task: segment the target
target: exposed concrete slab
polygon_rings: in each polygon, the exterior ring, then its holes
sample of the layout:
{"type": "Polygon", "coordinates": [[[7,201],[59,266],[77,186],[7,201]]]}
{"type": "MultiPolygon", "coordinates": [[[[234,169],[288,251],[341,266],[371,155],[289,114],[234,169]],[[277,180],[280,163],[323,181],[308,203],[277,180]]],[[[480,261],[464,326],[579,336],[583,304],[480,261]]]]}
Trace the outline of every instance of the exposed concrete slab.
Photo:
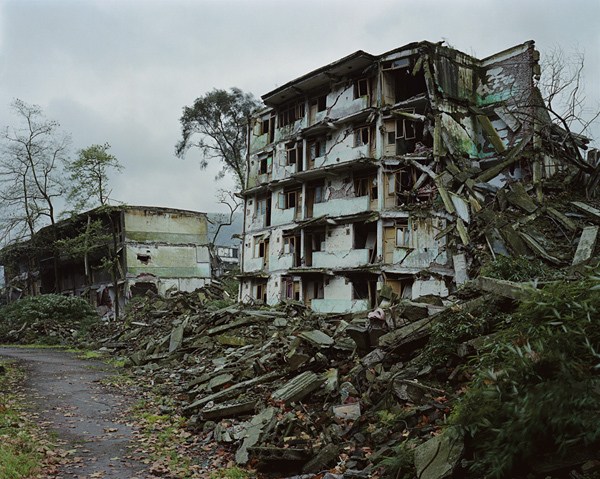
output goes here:
{"type": "Polygon", "coordinates": [[[578,246],[572,262],[573,266],[579,264],[589,259],[593,255],[596,245],[598,234],[600,227],[598,226],[589,226],[584,228],[579,240],[578,246]]]}
{"type": "Polygon", "coordinates": [[[457,428],[447,428],[441,435],[437,436],[422,444],[415,449],[415,465],[417,476],[421,479],[443,479],[451,476],[459,461],[464,451],[464,443],[461,435],[457,428]]]}
{"type": "Polygon", "coordinates": [[[490,292],[505,297],[513,299],[520,299],[532,288],[525,284],[481,276],[476,281],[477,286],[483,291],[490,292]]]}
{"type": "Polygon", "coordinates": [[[465,254],[461,253],[462,254],[453,255],[452,260],[453,258],[453,263],[455,274],[455,281],[457,285],[461,285],[465,283],[469,279],[468,275],[467,266],[467,262],[465,254]]]}
{"type": "Polygon", "coordinates": [[[596,221],[600,221],[600,210],[599,210],[588,205],[584,203],[574,201],[576,202],[571,202],[576,208],[585,213],[591,218],[596,221]]]}
{"type": "Polygon", "coordinates": [[[307,396],[320,387],[324,380],[312,371],[306,371],[291,380],[272,394],[272,399],[287,403],[299,401],[307,396]]]}

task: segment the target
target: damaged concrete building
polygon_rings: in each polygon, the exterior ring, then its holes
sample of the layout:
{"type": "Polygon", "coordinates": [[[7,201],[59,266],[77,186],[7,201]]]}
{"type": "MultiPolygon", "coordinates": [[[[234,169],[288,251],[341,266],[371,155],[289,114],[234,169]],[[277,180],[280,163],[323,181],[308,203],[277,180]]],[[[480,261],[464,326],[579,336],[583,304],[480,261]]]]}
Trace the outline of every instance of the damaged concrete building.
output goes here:
{"type": "MultiPolygon", "coordinates": [[[[377,56],[359,51],[300,77],[262,96],[266,107],[251,118],[248,136],[248,177],[244,192],[244,228],[240,300],[274,304],[286,299],[301,300],[318,312],[362,311],[375,307],[386,294],[412,299],[427,296],[445,297],[466,281],[482,254],[537,256],[549,261],[562,261],[546,251],[544,238],[517,222],[542,212],[544,184],[556,175],[579,173],[597,172],[597,161],[584,160],[582,152],[589,140],[569,133],[551,122],[536,84],[540,74],[539,54],[531,40],[481,60],[442,45],[428,42],[413,43],[377,56]],[[494,208],[505,213],[517,209],[522,215],[496,222],[494,208]]],[[[574,225],[564,213],[544,209],[542,213],[569,230],[574,225]]]]}
{"type": "Polygon", "coordinates": [[[207,233],[208,227],[206,214],[193,211],[156,207],[132,206],[101,207],[57,223],[55,232],[60,241],[54,250],[53,232],[50,227],[42,228],[30,241],[9,246],[2,250],[1,255],[6,271],[6,280],[12,299],[24,294],[41,294],[56,291],[62,294],[84,295],[103,312],[112,312],[116,295],[113,277],[116,273],[121,307],[130,298],[150,290],[163,296],[170,291],[192,291],[209,283],[211,279],[211,265],[207,233]],[[113,257],[117,267],[112,271],[108,264],[113,257]],[[90,232],[87,240],[85,236],[86,231],[90,232]],[[98,224],[96,229],[89,227],[98,224]],[[55,250],[59,251],[55,259],[55,250]]]}

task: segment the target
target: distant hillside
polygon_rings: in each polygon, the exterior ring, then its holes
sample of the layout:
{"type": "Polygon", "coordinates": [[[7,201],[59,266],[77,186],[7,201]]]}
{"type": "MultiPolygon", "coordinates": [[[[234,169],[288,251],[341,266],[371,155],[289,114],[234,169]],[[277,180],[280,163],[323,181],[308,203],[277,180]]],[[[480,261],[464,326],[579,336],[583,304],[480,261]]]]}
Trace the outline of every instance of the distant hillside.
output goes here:
{"type": "MultiPolygon", "coordinates": [[[[225,246],[239,246],[240,242],[239,238],[232,238],[233,235],[241,235],[243,227],[243,217],[241,212],[234,214],[232,225],[224,225],[219,232],[219,235],[215,242],[216,245],[225,246]]],[[[209,221],[208,228],[209,239],[212,241],[220,221],[227,221],[229,216],[228,214],[214,213],[206,213],[209,221]]]]}

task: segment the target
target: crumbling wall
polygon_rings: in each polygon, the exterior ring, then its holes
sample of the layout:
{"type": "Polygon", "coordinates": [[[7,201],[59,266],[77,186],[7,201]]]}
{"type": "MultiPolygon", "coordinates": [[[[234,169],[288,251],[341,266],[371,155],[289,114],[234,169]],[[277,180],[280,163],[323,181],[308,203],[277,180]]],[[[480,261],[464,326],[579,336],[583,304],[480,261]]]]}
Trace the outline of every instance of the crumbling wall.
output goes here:
{"type": "MultiPolygon", "coordinates": [[[[246,202],[245,221],[245,230],[248,232],[253,232],[261,230],[266,226],[266,212],[264,215],[260,210],[258,204],[264,197],[262,196],[249,197],[246,202]]],[[[270,192],[266,194],[267,201],[271,201],[271,194],[270,192]]]]}
{"type": "Polygon", "coordinates": [[[327,96],[327,104],[328,106],[326,116],[332,119],[340,119],[359,112],[370,106],[370,96],[360,96],[355,99],[355,86],[353,81],[349,81],[334,86],[327,96]]]}
{"type": "Polygon", "coordinates": [[[210,263],[208,247],[196,245],[175,245],[163,243],[128,243],[126,247],[127,269],[128,273],[135,275],[146,273],[160,277],[181,278],[189,278],[193,277],[210,278],[210,263]]]}
{"type": "Polygon", "coordinates": [[[206,215],[197,213],[186,214],[182,212],[172,212],[150,208],[131,208],[124,211],[124,224],[125,240],[138,241],[148,241],[182,244],[188,243],[201,244],[208,244],[208,227],[206,215]]]}
{"type": "Polygon", "coordinates": [[[431,295],[441,297],[447,297],[449,294],[449,290],[444,280],[440,278],[431,277],[426,279],[417,279],[413,282],[412,289],[412,299],[414,300],[423,296],[427,296],[431,295]]]}
{"type": "Polygon", "coordinates": [[[355,146],[355,139],[352,127],[347,127],[336,132],[331,138],[327,140],[326,149],[326,154],[315,159],[315,168],[325,167],[353,161],[362,158],[367,158],[372,157],[371,152],[371,145],[368,144],[359,146],[355,146]]]}
{"type": "Polygon", "coordinates": [[[296,216],[297,211],[302,212],[302,205],[301,203],[289,208],[285,208],[285,192],[283,187],[273,190],[272,196],[271,225],[276,226],[284,225],[293,223],[296,216]]]}
{"type": "Polygon", "coordinates": [[[342,225],[328,228],[325,241],[325,250],[313,252],[313,267],[320,268],[350,268],[369,264],[369,249],[353,249],[353,233],[351,224],[342,225]]]}
{"type": "Polygon", "coordinates": [[[325,279],[324,292],[325,299],[313,299],[311,303],[311,307],[314,311],[323,313],[330,312],[347,312],[364,311],[369,309],[369,300],[353,299],[353,286],[351,281],[344,277],[340,276],[336,276],[325,279]]]}

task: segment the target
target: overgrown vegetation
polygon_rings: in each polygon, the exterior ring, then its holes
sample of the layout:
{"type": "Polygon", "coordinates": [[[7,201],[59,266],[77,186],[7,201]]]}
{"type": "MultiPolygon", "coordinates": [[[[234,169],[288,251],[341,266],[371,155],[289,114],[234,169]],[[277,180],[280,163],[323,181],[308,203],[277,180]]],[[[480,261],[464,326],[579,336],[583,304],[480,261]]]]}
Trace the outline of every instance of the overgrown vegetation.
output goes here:
{"type": "Polygon", "coordinates": [[[18,342],[24,344],[58,344],[67,343],[72,344],[75,337],[84,336],[90,327],[98,321],[98,315],[92,306],[82,298],[50,294],[37,296],[29,296],[0,308],[0,342],[18,342]]]}
{"type": "Polygon", "coordinates": [[[416,444],[412,440],[407,440],[395,445],[392,449],[394,455],[383,457],[378,465],[383,467],[383,477],[393,479],[413,479],[416,475],[416,471],[414,465],[414,449],[416,444]]]}
{"type": "Polygon", "coordinates": [[[493,332],[497,324],[502,322],[503,317],[494,303],[484,303],[477,311],[450,311],[432,325],[429,340],[420,357],[420,362],[435,367],[444,365],[452,356],[456,355],[459,345],[467,341],[493,332]]]}
{"type": "Polygon", "coordinates": [[[560,275],[559,271],[550,267],[541,260],[536,258],[528,258],[521,256],[510,257],[499,255],[496,259],[485,264],[480,271],[481,275],[493,278],[517,282],[533,281],[535,280],[544,281],[560,279],[560,275]]]}
{"type": "Polygon", "coordinates": [[[600,309],[600,277],[591,277],[577,282],[551,284],[525,298],[512,316],[508,327],[483,349],[472,365],[475,376],[454,412],[453,422],[462,425],[470,437],[473,453],[471,469],[478,477],[509,477],[524,466],[542,462],[549,457],[565,457],[576,449],[580,452],[600,444],[600,328],[598,324],[600,309]]]}

